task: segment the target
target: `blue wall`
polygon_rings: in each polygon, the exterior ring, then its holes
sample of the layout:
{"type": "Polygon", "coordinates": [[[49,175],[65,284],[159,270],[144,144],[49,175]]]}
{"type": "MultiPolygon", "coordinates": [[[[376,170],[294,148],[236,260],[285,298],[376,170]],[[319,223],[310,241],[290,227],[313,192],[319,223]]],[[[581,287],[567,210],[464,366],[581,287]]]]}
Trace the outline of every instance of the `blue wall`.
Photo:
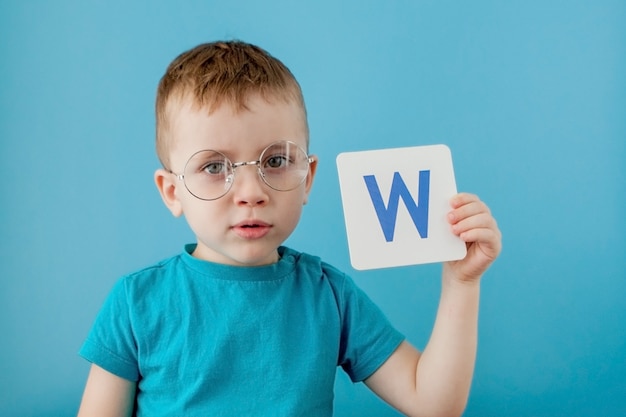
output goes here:
{"type": "MultiPolygon", "coordinates": [[[[173,56],[198,43],[219,38],[239,38],[257,43],[285,61],[302,83],[310,116],[312,151],[322,159],[310,204],[289,245],[315,253],[351,273],[415,345],[425,346],[438,300],[440,266],[431,265],[358,273],[349,266],[335,161],[338,152],[445,142],[452,150],[459,189],[478,193],[492,208],[504,233],[504,251],[483,282],[479,356],[467,416],[611,416],[626,415],[626,223],[623,213],[626,200],[626,3],[622,1],[379,1],[190,1],[37,1],[3,0],[0,4],[0,348],[0,416],[70,416],[77,410],[88,366],[76,353],[112,283],[122,274],[178,252],[191,237],[183,220],[172,218],[162,204],[151,181],[157,162],[153,149],[153,98],[159,77],[173,56]]],[[[397,416],[361,385],[354,386],[339,372],[336,390],[337,416],[397,416]]]]}

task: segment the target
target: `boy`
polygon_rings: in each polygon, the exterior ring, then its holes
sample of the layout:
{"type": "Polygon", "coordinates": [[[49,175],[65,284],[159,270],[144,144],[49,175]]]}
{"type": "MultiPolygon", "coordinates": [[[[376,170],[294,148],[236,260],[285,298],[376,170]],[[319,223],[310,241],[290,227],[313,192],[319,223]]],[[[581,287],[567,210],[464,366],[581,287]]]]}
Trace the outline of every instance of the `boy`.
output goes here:
{"type": "Polygon", "coordinates": [[[157,152],[164,167],[155,172],[155,181],[164,202],[174,216],[184,215],[197,240],[179,255],[123,278],[117,283],[105,303],[80,353],[93,363],[79,412],[80,416],[263,416],[332,416],[335,369],[339,364],[354,381],[364,381],[376,394],[406,415],[460,415],[465,408],[475,361],[480,277],[500,252],[501,234],[486,205],[472,194],[455,195],[448,218],[453,232],[468,244],[467,258],[444,264],[441,302],[431,338],[422,354],[410,346],[348,277],[315,257],[280,246],[296,226],[311,189],[317,166],[317,158],[308,155],[308,130],[303,96],[297,81],[281,62],[254,45],[234,41],[204,44],[180,55],[171,63],[160,82],[157,95],[157,152]]]}

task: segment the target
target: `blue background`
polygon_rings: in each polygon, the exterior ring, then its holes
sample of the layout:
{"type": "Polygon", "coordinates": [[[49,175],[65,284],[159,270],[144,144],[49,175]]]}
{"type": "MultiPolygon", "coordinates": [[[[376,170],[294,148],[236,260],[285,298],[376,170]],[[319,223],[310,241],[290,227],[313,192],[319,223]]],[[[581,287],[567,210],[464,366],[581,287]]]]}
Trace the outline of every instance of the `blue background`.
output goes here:
{"type": "MultiPolygon", "coordinates": [[[[302,222],[288,244],[313,253],[349,272],[415,345],[423,348],[431,329],[439,293],[439,265],[427,265],[366,272],[354,272],[349,263],[335,162],[336,155],[344,151],[443,143],[452,149],[458,188],[479,194],[492,207],[504,234],[504,252],[483,280],[478,359],[467,416],[613,416],[626,415],[626,226],[624,218],[626,145],[626,1],[329,1],[301,2],[281,1],[39,1],[1,0],[0,15],[0,416],[69,416],[76,412],[89,366],[76,354],[103,299],[118,276],[179,252],[192,237],[182,219],[173,219],[160,201],[151,176],[158,164],[153,148],[155,87],[167,64],[180,52],[208,39],[238,38],[261,45],[286,63],[302,84],[310,117],[312,151],[321,159],[316,183],[302,222]]],[[[340,371],[336,387],[336,416],[397,416],[362,385],[353,386],[340,371]]]]}

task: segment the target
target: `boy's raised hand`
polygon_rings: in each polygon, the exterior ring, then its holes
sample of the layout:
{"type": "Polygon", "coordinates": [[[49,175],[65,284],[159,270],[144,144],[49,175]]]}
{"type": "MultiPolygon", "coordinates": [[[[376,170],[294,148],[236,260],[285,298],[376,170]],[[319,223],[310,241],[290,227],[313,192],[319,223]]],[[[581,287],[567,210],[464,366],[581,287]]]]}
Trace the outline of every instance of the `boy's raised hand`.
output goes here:
{"type": "Polygon", "coordinates": [[[502,247],[501,234],[496,222],[486,204],[475,195],[467,193],[459,193],[450,200],[452,209],[448,214],[448,219],[453,233],[461,238],[467,244],[467,255],[463,260],[447,262],[444,267],[451,276],[462,281],[473,281],[478,280],[500,253],[502,247]]]}

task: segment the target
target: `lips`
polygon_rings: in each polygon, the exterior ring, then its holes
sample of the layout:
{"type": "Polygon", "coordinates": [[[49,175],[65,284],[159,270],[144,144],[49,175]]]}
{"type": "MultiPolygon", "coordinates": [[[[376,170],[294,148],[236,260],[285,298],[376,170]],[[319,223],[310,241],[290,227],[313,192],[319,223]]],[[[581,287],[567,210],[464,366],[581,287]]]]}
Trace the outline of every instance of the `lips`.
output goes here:
{"type": "Polygon", "coordinates": [[[239,237],[246,239],[257,239],[263,237],[269,232],[272,226],[262,221],[256,220],[246,220],[248,221],[241,222],[233,226],[232,229],[239,237]]]}

